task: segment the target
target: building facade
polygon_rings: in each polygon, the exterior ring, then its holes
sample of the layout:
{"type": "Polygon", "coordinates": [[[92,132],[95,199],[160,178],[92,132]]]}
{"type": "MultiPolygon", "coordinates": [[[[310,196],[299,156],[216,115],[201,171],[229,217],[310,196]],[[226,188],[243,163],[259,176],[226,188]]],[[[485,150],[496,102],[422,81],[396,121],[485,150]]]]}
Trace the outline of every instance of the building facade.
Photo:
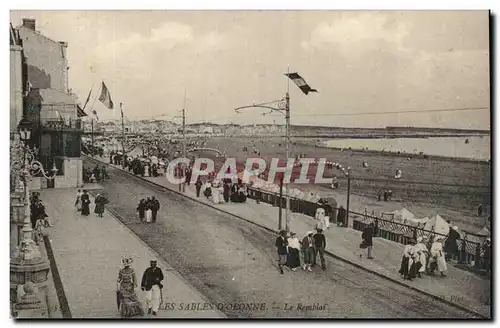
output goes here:
{"type": "Polygon", "coordinates": [[[51,40],[36,30],[36,21],[32,19],[23,19],[22,25],[15,29],[21,43],[25,63],[22,70],[24,85],[24,111],[34,126],[31,143],[38,151],[38,158],[45,168],[50,169],[55,165],[58,170],[56,179],[51,181],[40,178],[34,179],[32,187],[36,189],[50,187],[76,187],[82,185],[82,160],[80,155],[82,127],[81,121],[77,116],[77,97],[69,90],[67,52],[68,44],[64,42],[51,40]]]}

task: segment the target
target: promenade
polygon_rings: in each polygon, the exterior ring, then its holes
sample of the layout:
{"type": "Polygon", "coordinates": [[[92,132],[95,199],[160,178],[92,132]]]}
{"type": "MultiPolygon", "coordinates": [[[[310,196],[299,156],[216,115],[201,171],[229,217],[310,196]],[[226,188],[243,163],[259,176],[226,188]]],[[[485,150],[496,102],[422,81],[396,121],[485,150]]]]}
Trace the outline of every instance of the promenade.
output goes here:
{"type": "MultiPolygon", "coordinates": [[[[404,245],[381,238],[374,238],[373,259],[366,259],[366,252],[359,249],[359,245],[361,241],[361,232],[348,228],[343,228],[332,226],[325,233],[327,240],[326,250],[335,256],[380,275],[426,293],[474,311],[485,316],[490,316],[489,298],[491,281],[470,272],[455,268],[453,262],[448,263],[447,277],[433,276],[425,276],[409,281],[404,280],[398,273],[401,261],[404,245]]],[[[257,204],[254,200],[248,199],[246,203],[235,203],[214,204],[202,195],[197,199],[194,185],[186,186],[185,195],[217,208],[255,223],[272,230],[278,231],[278,208],[265,203],[257,204]]],[[[291,229],[300,237],[306,236],[307,231],[315,229],[316,221],[311,217],[296,213],[291,213],[291,229]]],[[[165,177],[145,177],[145,179],[175,191],[179,191],[179,186],[169,183],[165,177]]],[[[168,204],[162,204],[163,208],[168,208],[168,204]]],[[[329,268],[330,271],[336,268],[329,268]]]]}
{"type": "MultiPolygon", "coordinates": [[[[207,302],[205,298],[139,239],[106,210],[102,218],[96,216],[92,212],[88,217],[84,217],[73,207],[77,188],[67,189],[44,189],[40,191],[41,197],[45,205],[53,227],[45,230],[49,237],[54,251],[55,259],[73,318],[120,318],[116,303],[116,281],[122,257],[129,256],[135,260],[132,266],[136,272],[139,285],[137,293],[144,306],[144,293],[139,289],[143,271],[149,266],[150,259],[156,259],[165,276],[163,294],[164,302],[189,303],[198,303],[207,302]]],[[[157,317],[145,314],[144,318],[214,318],[225,317],[220,311],[181,311],[178,305],[175,310],[160,310],[157,317]]]]}

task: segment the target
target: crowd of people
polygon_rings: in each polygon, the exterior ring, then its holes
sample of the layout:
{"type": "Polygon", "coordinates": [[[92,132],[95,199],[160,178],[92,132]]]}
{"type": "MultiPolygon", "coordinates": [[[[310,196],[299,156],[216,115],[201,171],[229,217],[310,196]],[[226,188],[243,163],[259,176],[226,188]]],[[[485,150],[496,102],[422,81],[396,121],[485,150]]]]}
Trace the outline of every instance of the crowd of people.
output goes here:
{"type": "MultiPolygon", "coordinates": [[[[138,283],[135,271],[131,266],[133,259],[128,257],[122,259],[122,267],[118,273],[116,292],[117,296],[117,307],[122,317],[144,316],[144,311],[142,304],[137,295],[136,290],[138,283]]],[[[157,315],[160,306],[163,301],[163,297],[162,293],[164,276],[162,270],[157,265],[157,260],[150,260],[150,267],[146,268],[142,276],[140,287],[145,294],[145,301],[148,314],[157,315]]]]}
{"type": "MultiPolygon", "coordinates": [[[[90,215],[90,206],[91,202],[90,197],[87,190],[84,190],[78,189],[74,206],[76,207],[77,211],[81,213],[82,216],[86,216],[90,215]]],[[[105,205],[109,202],[105,196],[98,193],[94,200],[95,205],[94,209],[94,213],[99,217],[103,217],[103,214],[105,209],[105,205]]]]}
{"type": "Polygon", "coordinates": [[[140,200],[138,205],[136,209],[139,216],[140,223],[155,223],[157,219],[157,214],[160,208],[160,204],[158,200],[154,196],[145,198],[140,200]]]}
{"type": "Polygon", "coordinates": [[[322,270],[326,270],[326,264],[324,256],[326,245],[326,238],[321,228],[317,228],[315,233],[309,230],[303,238],[299,239],[294,231],[287,234],[285,230],[281,230],[278,237],[276,238],[275,245],[277,247],[278,259],[278,266],[281,274],[285,274],[283,268],[287,268],[295,272],[298,268],[302,267],[303,270],[311,272],[313,267],[317,266],[317,258],[319,254],[322,270]]]}
{"type": "Polygon", "coordinates": [[[228,203],[242,203],[246,202],[248,196],[248,192],[247,185],[243,183],[241,179],[225,179],[219,180],[211,178],[208,178],[204,185],[199,177],[195,184],[197,197],[199,197],[202,188],[204,188],[203,193],[204,196],[215,204],[228,203]]]}

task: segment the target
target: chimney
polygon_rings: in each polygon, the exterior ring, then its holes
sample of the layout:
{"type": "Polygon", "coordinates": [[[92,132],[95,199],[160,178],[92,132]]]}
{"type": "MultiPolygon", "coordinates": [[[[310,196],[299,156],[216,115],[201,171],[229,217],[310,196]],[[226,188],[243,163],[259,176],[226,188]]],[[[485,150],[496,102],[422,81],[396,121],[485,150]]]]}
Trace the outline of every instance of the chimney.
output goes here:
{"type": "Polygon", "coordinates": [[[22,21],[22,26],[27,28],[33,31],[36,31],[36,20],[34,19],[23,18],[22,21]]]}

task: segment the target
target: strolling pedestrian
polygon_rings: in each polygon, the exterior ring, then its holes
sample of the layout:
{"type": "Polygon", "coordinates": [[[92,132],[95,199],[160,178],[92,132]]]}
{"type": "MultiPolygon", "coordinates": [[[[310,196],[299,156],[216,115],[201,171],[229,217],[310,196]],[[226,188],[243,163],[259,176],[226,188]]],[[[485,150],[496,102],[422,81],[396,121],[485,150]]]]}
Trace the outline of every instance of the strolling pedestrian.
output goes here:
{"type": "Polygon", "coordinates": [[[441,275],[441,276],[445,276],[445,272],[447,271],[447,267],[445,253],[443,249],[443,243],[442,245],[443,238],[439,238],[434,241],[434,242],[431,247],[430,252],[430,274],[434,274],[434,272],[437,268],[441,275]]]}
{"type": "Polygon", "coordinates": [[[477,216],[482,216],[483,212],[483,206],[484,205],[480,204],[479,205],[477,208],[477,216]]]}
{"type": "Polygon", "coordinates": [[[75,206],[78,212],[80,212],[82,208],[82,204],[81,199],[82,194],[81,189],[78,189],[75,202],[75,206]]]}
{"type": "Polygon", "coordinates": [[[97,214],[98,217],[103,217],[103,216],[105,205],[108,201],[105,197],[98,193],[95,199],[95,206],[94,213],[97,214]]]}
{"type": "Polygon", "coordinates": [[[152,222],[155,223],[157,218],[157,214],[160,208],[160,204],[158,200],[154,197],[156,196],[152,196],[151,203],[150,207],[151,207],[152,222]]]}
{"type": "Polygon", "coordinates": [[[149,198],[148,196],[145,202],[145,213],[146,223],[151,223],[152,219],[152,212],[151,208],[152,204],[150,196],[149,198]]]}
{"type": "Polygon", "coordinates": [[[145,213],[146,207],[145,200],[143,199],[142,198],[139,202],[139,203],[136,210],[137,210],[139,217],[140,223],[143,223],[145,217],[145,213]]]}
{"type": "Polygon", "coordinates": [[[417,273],[417,277],[422,278],[421,274],[425,272],[426,272],[427,264],[427,259],[429,255],[429,251],[426,245],[426,240],[422,237],[418,237],[417,239],[417,243],[415,247],[415,249],[417,256],[418,268],[417,273]]]}
{"type": "Polygon", "coordinates": [[[340,206],[338,210],[337,219],[337,225],[341,227],[343,227],[345,224],[345,220],[347,211],[342,207],[344,206],[340,206]]]}
{"type": "Polygon", "coordinates": [[[88,190],[83,190],[83,193],[81,197],[82,204],[82,208],[81,213],[83,216],[88,216],[90,213],[90,203],[91,203],[89,195],[87,191],[88,190]]]}
{"type": "Polygon", "coordinates": [[[491,240],[488,236],[488,238],[486,238],[485,242],[482,247],[483,254],[482,261],[482,269],[486,271],[487,272],[489,272],[491,268],[491,240]]]}
{"type": "Polygon", "coordinates": [[[283,230],[281,230],[278,237],[276,239],[275,246],[277,247],[277,251],[279,259],[279,264],[280,273],[284,275],[283,268],[287,262],[287,247],[288,245],[286,236],[286,232],[283,230]]]}
{"type": "Polygon", "coordinates": [[[314,242],[314,251],[312,264],[313,268],[316,264],[317,256],[319,253],[321,264],[321,266],[322,270],[326,270],[326,265],[324,256],[324,252],[326,247],[326,238],[324,234],[322,229],[317,229],[317,233],[313,236],[314,242]]]}
{"type": "Polygon", "coordinates": [[[446,254],[446,260],[449,261],[453,256],[454,255],[458,257],[459,255],[458,243],[456,242],[460,239],[460,235],[458,232],[458,226],[454,226],[450,228],[449,233],[444,245],[444,249],[446,254]]]}
{"type": "Polygon", "coordinates": [[[288,248],[287,265],[291,270],[295,272],[300,265],[300,242],[298,238],[297,237],[295,232],[291,232],[290,234],[290,238],[288,238],[288,248]]]}
{"type": "Polygon", "coordinates": [[[152,314],[156,316],[162,300],[162,292],[163,286],[162,282],[164,278],[162,271],[157,265],[157,260],[150,260],[150,267],[145,270],[143,276],[142,275],[141,289],[146,292],[146,306],[148,309],[148,314],[152,314]]]}
{"type": "Polygon", "coordinates": [[[411,281],[412,279],[416,277],[414,258],[415,254],[415,247],[416,242],[412,239],[409,244],[406,245],[404,249],[400,268],[399,272],[403,277],[403,278],[411,281]]]}
{"type": "Polygon", "coordinates": [[[201,188],[203,184],[201,180],[201,178],[202,177],[198,176],[196,181],[195,183],[196,193],[196,197],[199,198],[200,194],[201,188]]]}
{"type": "Polygon", "coordinates": [[[374,231],[374,223],[372,222],[364,229],[362,235],[362,239],[367,249],[367,258],[369,259],[373,259],[372,252],[374,231]]]}
{"type": "Polygon", "coordinates": [[[314,250],[314,246],[313,233],[312,231],[308,231],[307,236],[304,237],[301,244],[302,244],[302,249],[304,261],[303,268],[303,270],[312,271],[311,267],[314,250]]]}
{"type": "Polygon", "coordinates": [[[228,203],[230,199],[230,186],[228,182],[226,182],[228,181],[224,182],[223,191],[223,196],[225,203],[228,203]]]}
{"type": "Polygon", "coordinates": [[[117,282],[117,294],[118,306],[120,313],[122,317],[129,317],[140,316],[144,315],[143,307],[135,291],[137,287],[137,280],[136,276],[135,271],[131,266],[133,260],[129,256],[128,258],[123,258],[122,261],[123,268],[119,270],[117,282]]]}

